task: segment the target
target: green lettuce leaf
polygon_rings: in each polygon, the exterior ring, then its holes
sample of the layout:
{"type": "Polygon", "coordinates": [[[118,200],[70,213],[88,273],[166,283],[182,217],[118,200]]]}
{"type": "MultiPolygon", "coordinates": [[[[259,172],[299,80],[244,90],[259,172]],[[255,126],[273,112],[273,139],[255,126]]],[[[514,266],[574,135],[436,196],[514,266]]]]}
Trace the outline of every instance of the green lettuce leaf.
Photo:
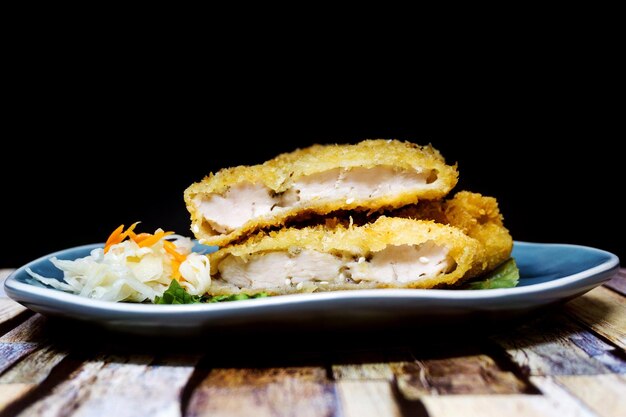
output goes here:
{"type": "Polygon", "coordinates": [[[468,282],[460,288],[464,289],[477,290],[504,288],[513,288],[518,284],[520,275],[519,270],[514,259],[510,258],[494,270],[480,277],[478,277],[476,281],[468,282]]]}
{"type": "Polygon", "coordinates": [[[205,302],[213,303],[218,302],[231,301],[235,301],[251,299],[268,297],[268,293],[263,292],[252,295],[243,294],[223,295],[213,296],[209,296],[205,302]]]}
{"type": "Polygon", "coordinates": [[[200,296],[193,296],[186,292],[184,288],[181,287],[177,280],[173,279],[170,284],[169,288],[164,292],[162,297],[156,296],[154,303],[157,304],[191,304],[200,302],[201,298],[200,296]]]}
{"type": "Polygon", "coordinates": [[[191,295],[187,293],[183,287],[181,287],[177,280],[172,280],[168,289],[164,292],[162,297],[157,296],[154,301],[154,304],[184,304],[207,303],[211,303],[243,300],[268,297],[267,293],[263,292],[252,295],[242,294],[210,296],[203,296],[191,295]]]}

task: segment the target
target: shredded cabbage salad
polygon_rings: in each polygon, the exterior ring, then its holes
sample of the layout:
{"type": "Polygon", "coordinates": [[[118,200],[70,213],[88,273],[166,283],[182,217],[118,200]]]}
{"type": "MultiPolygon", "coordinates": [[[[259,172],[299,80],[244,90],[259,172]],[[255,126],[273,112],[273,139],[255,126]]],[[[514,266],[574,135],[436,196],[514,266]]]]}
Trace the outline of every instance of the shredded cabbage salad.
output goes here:
{"type": "Polygon", "coordinates": [[[92,250],[89,256],[74,260],[63,260],[52,257],[51,262],[64,273],[63,281],[42,276],[29,269],[26,270],[32,277],[45,284],[60,290],[99,300],[142,302],[148,300],[154,302],[155,298],[162,297],[174,278],[186,292],[192,295],[204,295],[211,285],[210,268],[208,257],[192,252],[193,242],[188,238],[158,229],[153,234],[145,233],[136,234],[134,230],[137,222],[124,231],[124,224],[117,228],[106,241],[105,247],[92,250]]]}

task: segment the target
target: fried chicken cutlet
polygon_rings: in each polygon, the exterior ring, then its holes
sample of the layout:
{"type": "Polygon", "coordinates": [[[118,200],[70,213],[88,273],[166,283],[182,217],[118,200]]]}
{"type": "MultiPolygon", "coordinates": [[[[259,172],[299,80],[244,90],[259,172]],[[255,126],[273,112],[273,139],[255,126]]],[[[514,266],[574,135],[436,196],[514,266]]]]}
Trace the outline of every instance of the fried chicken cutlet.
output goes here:
{"type": "Polygon", "coordinates": [[[452,285],[467,277],[467,273],[474,268],[480,243],[457,228],[429,221],[387,217],[381,216],[375,222],[360,226],[345,226],[339,223],[333,228],[323,225],[301,228],[288,228],[267,233],[262,232],[242,243],[228,246],[210,255],[212,283],[210,293],[214,295],[226,294],[267,292],[271,294],[377,288],[429,288],[452,285]]]}
{"type": "Polygon", "coordinates": [[[212,245],[227,245],[261,229],[283,226],[288,220],[307,215],[325,215],[337,210],[372,211],[397,208],[423,200],[438,199],[446,195],[456,185],[458,175],[455,166],[447,165],[438,151],[429,146],[421,147],[411,143],[392,140],[367,140],[354,145],[317,145],[281,155],[260,165],[235,167],[221,170],[190,186],[185,192],[185,203],[191,215],[193,233],[204,243],[212,245]]]}
{"type": "Polygon", "coordinates": [[[503,218],[496,199],[467,191],[460,191],[452,198],[447,200],[433,201],[427,201],[392,211],[387,215],[405,218],[429,220],[455,227],[479,243],[472,268],[467,272],[466,277],[475,277],[492,270],[510,257],[513,245],[513,240],[508,230],[504,227],[503,218]]]}

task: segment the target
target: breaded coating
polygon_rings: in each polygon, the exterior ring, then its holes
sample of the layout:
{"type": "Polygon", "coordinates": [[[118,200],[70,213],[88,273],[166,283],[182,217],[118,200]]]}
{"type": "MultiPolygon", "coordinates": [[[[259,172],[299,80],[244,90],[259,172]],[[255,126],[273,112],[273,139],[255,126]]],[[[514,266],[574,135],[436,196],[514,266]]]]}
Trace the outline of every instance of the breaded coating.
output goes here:
{"type": "Polygon", "coordinates": [[[446,218],[449,224],[462,230],[469,236],[477,240],[481,244],[476,255],[476,262],[473,268],[468,272],[468,277],[476,277],[495,268],[511,256],[513,245],[513,240],[508,230],[503,226],[503,217],[500,212],[497,200],[492,197],[486,197],[476,193],[464,191],[457,193],[453,199],[449,200],[444,204],[446,218]]]}
{"type": "Polygon", "coordinates": [[[299,229],[289,228],[267,233],[262,232],[242,243],[225,247],[210,255],[211,271],[213,279],[210,294],[251,293],[266,291],[272,294],[374,288],[430,288],[453,285],[466,278],[469,271],[475,268],[475,255],[480,249],[480,244],[457,228],[429,221],[382,217],[371,223],[361,226],[345,226],[337,223],[332,229],[325,225],[321,225],[299,229]]]}
{"type": "Polygon", "coordinates": [[[459,229],[472,238],[476,239],[480,243],[476,256],[474,264],[468,273],[467,278],[476,277],[492,270],[511,256],[513,240],[509,232],[503,225],[503,218],[496,199],[467,191],[460,191],[451,199],[443,201],[424,202],[394,211],[388,215],[416,219],[426,219],[453,226],[459,229]]]}
{"type": "Polygon", "coordinates": [[[281,155],[260,165],[235,167],[221,170],[190,186],[185,192],[185,203],[191,215],[192,231],[203,243],[222,246],[231,243],[259,230],[282,226],[293,218],[311,215],[324,215],[339,210],[372,211],[397,208],[423,200],[443,198],[456,184],[458,175],[455,166],[447,165],[439,152],[430,146],[421,146],[395,140],[366,140],[354,145],[317,145],[281,155]]]}

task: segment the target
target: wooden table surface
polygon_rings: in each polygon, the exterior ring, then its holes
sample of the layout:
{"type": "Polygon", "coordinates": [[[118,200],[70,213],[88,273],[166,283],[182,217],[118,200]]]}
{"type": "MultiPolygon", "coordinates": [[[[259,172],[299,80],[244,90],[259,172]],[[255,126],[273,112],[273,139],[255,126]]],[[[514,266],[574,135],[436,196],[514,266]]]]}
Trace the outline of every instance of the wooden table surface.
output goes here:
{"type": "MultiPolygon", "coordinates": [[[[0,292],[0,416],[254,416],[335,416],[354,417],[383,416],[535,416],[626,416],[626,269],[622,269],[610,282],[571,302],[514,322],[452,330],[408,329],[347,333],[282,334],[262,331],[252,334],[208,334],[201,340],[149,340],[111,334],[46,318],[23,308],[0,292]]],[[[0,270],[0,282],[10,271],[0,270]]]]}

